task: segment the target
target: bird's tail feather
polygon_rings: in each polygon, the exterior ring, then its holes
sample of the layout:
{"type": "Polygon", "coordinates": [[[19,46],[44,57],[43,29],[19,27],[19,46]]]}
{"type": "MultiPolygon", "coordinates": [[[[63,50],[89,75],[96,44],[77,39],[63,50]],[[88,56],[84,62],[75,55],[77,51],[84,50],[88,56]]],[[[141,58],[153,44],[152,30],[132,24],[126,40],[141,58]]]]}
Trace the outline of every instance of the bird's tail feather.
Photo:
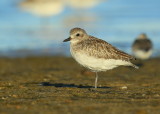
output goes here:
{"type": "Polygon", "coordinates": [[[133,64],[131,66],[137,69],[139,69],[139,67],[133,64]]]}

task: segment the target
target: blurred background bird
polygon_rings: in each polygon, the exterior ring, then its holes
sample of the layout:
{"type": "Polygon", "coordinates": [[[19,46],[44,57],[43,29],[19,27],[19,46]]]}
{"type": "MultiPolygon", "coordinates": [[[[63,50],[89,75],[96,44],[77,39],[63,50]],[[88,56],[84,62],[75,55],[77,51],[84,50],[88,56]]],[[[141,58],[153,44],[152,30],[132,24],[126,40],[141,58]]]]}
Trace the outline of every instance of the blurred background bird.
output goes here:
{"type": "Polygon", "coordinates": [[[64,8],[64,4],[63,0],[25,0],[20,3],[20,7],[24,10],[33,14],[36,15],[44,17],[48,17],[51,16],[56,15],[62,12],[64,8]]]}
{"type": "Polygon", "coordinates": [[[146,34],[143,33],[139,35],[133,43],[132,47],[132,51],[135,57],[142,60],[145,60],[150,58],[153,52],[153,46],[152,41],[148,38],[146,34]]]}

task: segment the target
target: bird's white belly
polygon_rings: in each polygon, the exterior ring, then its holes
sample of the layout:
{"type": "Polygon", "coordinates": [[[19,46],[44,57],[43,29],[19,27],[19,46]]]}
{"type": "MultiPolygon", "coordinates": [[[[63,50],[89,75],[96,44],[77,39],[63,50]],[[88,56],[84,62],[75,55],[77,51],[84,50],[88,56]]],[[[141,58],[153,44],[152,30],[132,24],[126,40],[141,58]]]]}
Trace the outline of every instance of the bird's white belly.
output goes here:
{"type": "Polygon", "coordinates": [[[75,60],[80,64],[87,68],[91,69],[93,71],[104,71],[112,69],[121,65],[131,66],[130,65],[132,64],[129,62],[120,60],[110,59],[98,58],[90,56],[85,55],[87,54],[79,53],[80,52],[73,53],[71,50],[71,53],[75,60]]]}
{"type": "Polygon", "coordinates": [[[141,50],[135,50],[134,53],[135,57],[141,59],[148,59],[152,54],[153,50],[152,49],[146,52],[141,50]]]}

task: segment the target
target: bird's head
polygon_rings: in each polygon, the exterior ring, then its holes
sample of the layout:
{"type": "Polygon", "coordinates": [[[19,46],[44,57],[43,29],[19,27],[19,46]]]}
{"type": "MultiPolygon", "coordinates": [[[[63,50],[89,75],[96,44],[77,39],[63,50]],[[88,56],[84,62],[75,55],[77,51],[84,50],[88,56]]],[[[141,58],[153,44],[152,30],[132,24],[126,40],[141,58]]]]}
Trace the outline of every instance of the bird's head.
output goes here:
{"type": "Polygon", "coordinates": [[[88,38],[88,36],[85,30],[84,30],[80,28],[74,28],[70,30],[70,37],[64,40],[63,42],[67,42],[68,41],[72,42],[76,42],[84,40],[84,39],[88,38]]]}

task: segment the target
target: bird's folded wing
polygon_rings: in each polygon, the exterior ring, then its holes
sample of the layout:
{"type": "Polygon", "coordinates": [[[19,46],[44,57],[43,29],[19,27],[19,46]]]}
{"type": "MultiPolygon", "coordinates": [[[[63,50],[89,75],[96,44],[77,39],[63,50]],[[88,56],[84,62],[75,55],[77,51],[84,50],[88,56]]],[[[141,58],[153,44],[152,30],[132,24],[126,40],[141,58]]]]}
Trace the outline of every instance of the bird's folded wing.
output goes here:
{"type": "Polygon", "coordinates": [[[103,41],[103,40],[92,37],[88,40],[88,39],[82,42],[80,42],[78,47],[79,51],[82,51],[89,56],[95,57],[97,58],[112,59],[117,59],[124,60],[128,61],[132,59],[136,59],[135,58],[128,54],[119,50],[120,49],[117,49],[110,44],[105,41],[103,41]]]}
{"type": "Polygon", "coordinates": [[[153,47],[153,46],[152,42],[148,39],[144,39],[140,40],[142,39],[139,39],[135,40],[135,41],[132,46],[133,50],[134,49],[146,50],[147,51],[153,47]]]}

